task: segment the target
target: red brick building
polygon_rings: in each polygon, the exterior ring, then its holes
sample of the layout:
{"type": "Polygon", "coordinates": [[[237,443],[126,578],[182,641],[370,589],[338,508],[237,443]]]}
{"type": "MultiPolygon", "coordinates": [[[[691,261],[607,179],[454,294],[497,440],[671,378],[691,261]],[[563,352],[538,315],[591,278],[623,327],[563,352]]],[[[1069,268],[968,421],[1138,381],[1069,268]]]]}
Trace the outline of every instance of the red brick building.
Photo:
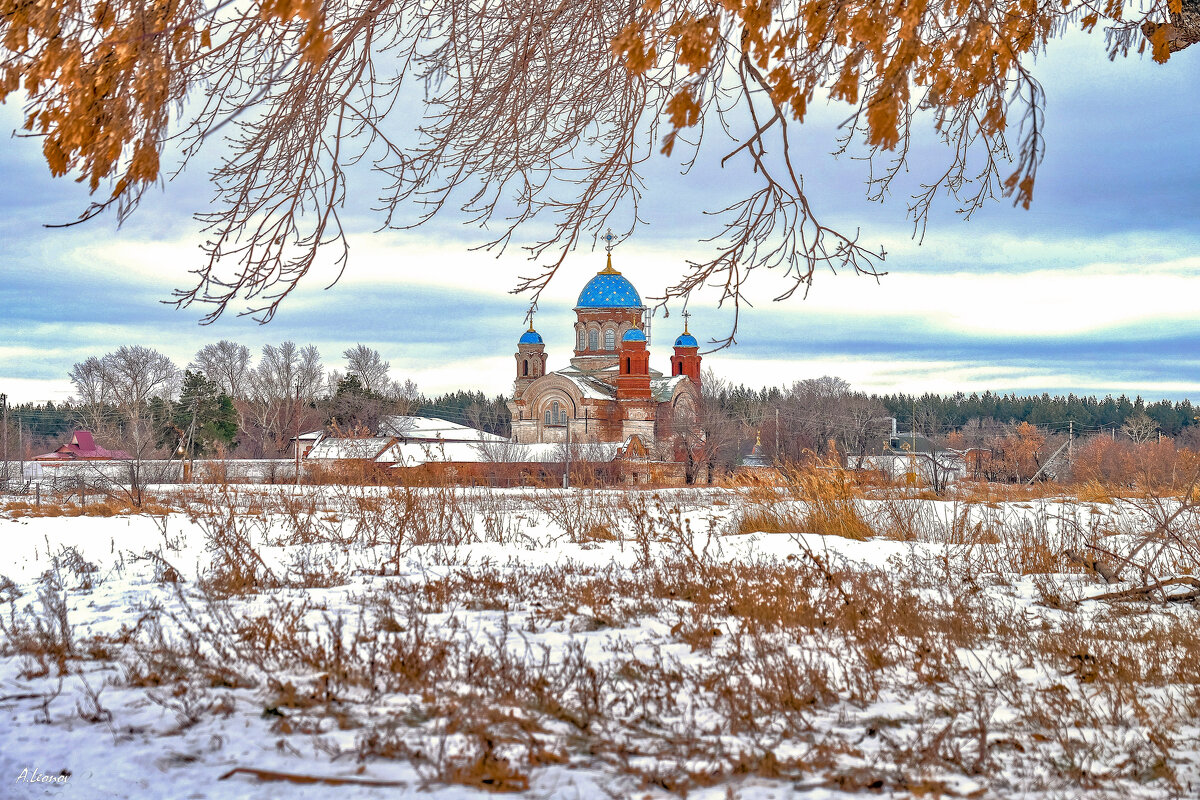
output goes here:
{"type": "Polygon", "coordinates": [[[575,307],[574,352],[568,367],[548,372],[546,345],[541,335],[531,328],[520,337],[517,350],[514,398],[510,403],[514,441],[521,443],[563,442],[569,429],[572,442],[625,442],[635,435],[646,448],[660,458],[682,459],[680,449],[686,434],[694,436],[700,396],[701,376],[698,342],[686,329],[674,342],[670,376],[651,368],[646,329],[646,309],[631,282],[613,268],[610,253],[607,266],[586,284],[575,307]]]}

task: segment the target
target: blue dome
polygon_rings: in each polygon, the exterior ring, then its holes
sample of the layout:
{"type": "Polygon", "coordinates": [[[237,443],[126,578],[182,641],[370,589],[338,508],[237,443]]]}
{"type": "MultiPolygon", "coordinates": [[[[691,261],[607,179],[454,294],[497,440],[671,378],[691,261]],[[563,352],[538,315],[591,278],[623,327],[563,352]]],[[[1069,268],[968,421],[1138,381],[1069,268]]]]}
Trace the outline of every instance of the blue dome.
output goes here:
{"type": "Polygon", "coordinates": [[[630,282],[618,272],[607,268],[591,279],[585,286],[578,298],[577,307],[588,308],[641,308],[642,304],[639,294],[630,282]]]}
{"type": "Polygon", "coordinates": [[[539,333],[534,330],[530,329],[521,336],[519,340],[519,344],[543,344],[543,340],[539,333]]]}
{"type": "Polygon", "coordinates": [[[698,341],[689,333],[684,332],[674,342],[674,347],[698,347],[698,341]]]}
{"type": "Polygon", "coordinates": [[[630,328],[622,337],[622,341],[629,342],[646,342],[647,339],[644,333],[640,330],[636,328],[630,328]]]}

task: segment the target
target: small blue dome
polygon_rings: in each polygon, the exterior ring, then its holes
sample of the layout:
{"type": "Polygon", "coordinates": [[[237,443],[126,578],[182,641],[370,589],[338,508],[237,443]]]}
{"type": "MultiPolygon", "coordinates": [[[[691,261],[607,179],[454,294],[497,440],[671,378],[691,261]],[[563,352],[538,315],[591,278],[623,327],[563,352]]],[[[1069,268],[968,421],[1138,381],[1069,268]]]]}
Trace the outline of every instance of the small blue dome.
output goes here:
{"type": "Polygon", "coordinates": [[[588,308],[641,308],[642,304],[639,294],[630,282],[618,272],[607,268],[591,279],[585,286],[578,298],[577,307],[588,308]]]}
{"type": "Polygon", "coordinates": [[[644,333],[640,330],[636,328],[630,328],[622,337],[622,341],[629,342],[646,342],[647,339],[644,333]]]}
{"type": "Polygon", "coordinates": [[[530,329],[521,336],[519,340],[519,344],[543,344],[543,340],[539,333],[534,330],[530,329]]]}
{"type": "Polygon", "coordinates": [[[698,341],[689,333],[684,332],[674,342],[674,347],[698,347],[698,341]]]}

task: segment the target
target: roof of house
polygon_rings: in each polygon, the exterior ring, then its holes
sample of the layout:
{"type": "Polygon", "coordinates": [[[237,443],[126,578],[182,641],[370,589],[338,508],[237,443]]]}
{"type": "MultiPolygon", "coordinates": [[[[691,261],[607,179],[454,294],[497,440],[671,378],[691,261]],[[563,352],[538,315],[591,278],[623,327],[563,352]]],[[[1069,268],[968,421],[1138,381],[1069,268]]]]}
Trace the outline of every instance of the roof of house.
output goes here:
{"type": "Polygon", "coordinates": [[[73,433],[70,443],[60,446],[56,451],[35,456],[33,460],[45,461],[64,460],[129,460],[130,456],[123,450],[110,450],[96,445],[91,431],[78,430],[73,433]]]}
{"type": "Polygon", "coordinates": [[[393,437],[344,438],[327,437],[314,446],[304,458],[314,460],[374,460],[390,445],[395,441],[393,437]]]}
{"type": "Polygon", "coordinates": [[[935,453],[938,449],[930,439],[918,433],[908,432],[892,436],[888,443],[888,449],[897,452],[928,453],[935,453]]]}
{"type": "Polygon", "coordinates": [[[379,424],[379,433],[409,440],[475,442],[483,441],[504,442],[506,438],[465,425],[431,417],[395,415],[383,418],[379,424]]]}

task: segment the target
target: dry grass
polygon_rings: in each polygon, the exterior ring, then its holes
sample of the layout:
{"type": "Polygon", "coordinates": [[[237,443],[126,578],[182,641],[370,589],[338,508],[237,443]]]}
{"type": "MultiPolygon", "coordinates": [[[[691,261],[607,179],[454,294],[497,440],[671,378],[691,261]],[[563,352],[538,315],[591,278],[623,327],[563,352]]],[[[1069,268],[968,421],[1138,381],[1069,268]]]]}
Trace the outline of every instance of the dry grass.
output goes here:
{"type": "Polygon", "coordinates": [[[0,512],[14,519],[23,518],[94,516],[102,517],[123,516],[140,514],[159,515],[171,513],[179,510],[179,506],[157,499],[147,499],[140,507],[131,504],[128,500],[114,497],[82,504],[46,497],[40,504],[35,501],[10,501],[0,506],[0,512]]]}
{"type": "MultiPolygon", "coordinates": [[[[1100,577],[1087,564],[1102,556],[1144,586],[1200,567],[1200,524],[1189,502],[1170,498],[1062,503],[1013,502],[975,493],[937,506],[904,493],[882,497],[836,470],[789,471],[785,486],[748,486],[726,494],[729,532],[809,532],[860,540],[875,537],[915,543],[906,557],[884,568],[843,561],[797,538],[787,557],[725,559],[717,518],[696,513],[705,501],[682,493],[536,492],[524,496],[444,487],[332,487],[318,495],[227,486],[193,491],[185,503],[204,535],[209,558],[194,584],[183,582],[169,548],[142,555],[174,601],[151,609],[119,633],[85,638],[73,631],[69,599],[92,590],[103,575],[76,551],[59,550],[33,594],[0,578],[0,649],[21,659],[30,681],[77,673],[89,662],[117,664],[125,687],[140,687],[184,729],[257,703],[272,736],[286,742],[316,740],[331,729],[355,732],[353,750],[329,752],[366,763],[394,759],[412,763],[429,782],[500,792],[525,792],[539,769],[552,765],[586,766],[616,774],[619,793],[676,792],[756,778],[783,786],[918,796],[1090,796],[1189,796],[1194,786],[1194,719],[1200,711],[1200,626],[1192,605],[1164,606],[1164,591],[1115,603],[1087,599],[1100,577]],[[535,546],[525,528],[548,524],[558,544],[633,553],[633,564],[471,562],[459,555],[462,547],[494,541],[514,549],[535,546]],[[348,603],[336,608],[302,590],[347,586],[348,603]],[[404,572],[412,557],[434,570],[404,572]],[[359,553],[354,567],[337,554],[359,553]]],[[[98,695],[80,705],[96,720],[105,716],[98,695]]]]}

